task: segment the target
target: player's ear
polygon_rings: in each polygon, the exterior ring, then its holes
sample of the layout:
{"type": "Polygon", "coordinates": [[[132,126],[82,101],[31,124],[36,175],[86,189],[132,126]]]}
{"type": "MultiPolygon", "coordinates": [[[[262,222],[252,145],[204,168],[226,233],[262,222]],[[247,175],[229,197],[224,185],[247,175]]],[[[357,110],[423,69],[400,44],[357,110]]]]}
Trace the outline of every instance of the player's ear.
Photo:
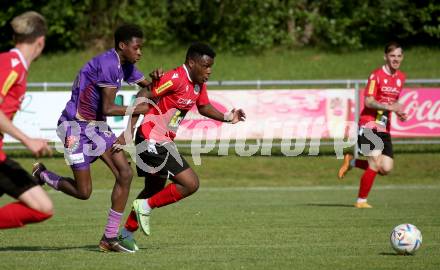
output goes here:
{"type": "Polygon", "coordinates": [[[39,36],[41,37],[37,37],[33,43],[34,45],[35,50],[34,51],[34,58],[36,58],[40,55],[43,50],[45,46],[45,36],[39,36]]]}
{"type": "Polygon", "coordinates": [[[188,66],[192,69],[195,65],[195,60],[190,58],[188,60],[188,66]]]}
{"type": "Polygon", "coordinates": [[[118,48],[119,50],[123,50],[126,46],[126,43],[122,41],[121,40],[118,44],[118,48]]]}

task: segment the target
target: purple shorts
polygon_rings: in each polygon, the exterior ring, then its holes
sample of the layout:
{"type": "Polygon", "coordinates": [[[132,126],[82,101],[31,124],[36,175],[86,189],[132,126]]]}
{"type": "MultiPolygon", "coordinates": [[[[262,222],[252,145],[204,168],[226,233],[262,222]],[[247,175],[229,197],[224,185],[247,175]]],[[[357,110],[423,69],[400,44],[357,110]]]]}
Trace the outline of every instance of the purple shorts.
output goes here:
{"type": "Polygon", "coordinates": [[[89,169],[91,164],[107,150],[112,147],[117,138],[105,121],[96,121],[92,122],[82,121],[62,121],[61,118],[58,124],[57,134],[64,145],[64,154],[66,162],[74,170],[80,170],[89,169]]]}

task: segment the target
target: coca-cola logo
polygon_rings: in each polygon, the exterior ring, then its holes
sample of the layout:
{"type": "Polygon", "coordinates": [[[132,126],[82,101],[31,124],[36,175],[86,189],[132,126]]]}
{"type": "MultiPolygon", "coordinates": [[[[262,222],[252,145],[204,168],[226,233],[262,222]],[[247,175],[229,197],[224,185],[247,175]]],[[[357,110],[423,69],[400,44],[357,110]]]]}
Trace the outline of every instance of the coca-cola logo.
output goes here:
{"type": "Polygon", "coordinates": [[[393,129],[401,131],[413,129],[421,127],[432,129],[440,128],[440,100],[438,99],[435,100],[431,99],[423,99],[419,96],[419,92],[415,91],[409,91],[402,95],[399,102],[403,104],[404,108],[404,112],[408,115],[407,121],[405,122],[398,121],[396,117],[392,117],[391,122],[393,129]]]}

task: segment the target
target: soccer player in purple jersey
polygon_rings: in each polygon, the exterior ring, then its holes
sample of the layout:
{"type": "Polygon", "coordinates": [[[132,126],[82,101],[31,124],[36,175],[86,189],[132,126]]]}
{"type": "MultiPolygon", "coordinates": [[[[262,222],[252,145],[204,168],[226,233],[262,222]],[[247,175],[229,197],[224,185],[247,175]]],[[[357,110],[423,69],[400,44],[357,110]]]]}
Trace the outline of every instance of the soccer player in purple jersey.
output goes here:
{"type": "MultiPolygon", "coordinates": [[[[111,169],[116,179],[111,198],[111,205],[105,230],[99,245],[100,251],[134,252],[121,246],[117,238],[119,226],[128,197],[133,172],[123,151],[111,151],[112,145],[118,140],[106,123],[106,116],[122,116],[126,114],[127,107],[114,104],[114,100],[123,80],[131,84],[137,84],[142,87],[146,87],[150,84],[134,64],[140,59],[143,40],[142,30],[137,25],[122,25],[115,32],[115,47],[93,58],[81,68],[72,87],[72,95],[59,119],[57,133],[64,145],[65,159],[73,171],[74,179],[60,176],[46,169],[44,165],[39,163],[34,164],[33,174],[41,181],[55,189],[82,200],[88,199],[92,191],[92,184],[90,166],[98,157],[111,169]]],[[[143,104],[136,107],[134,114],[145,113],[148,109],[148,104],[143,104]]],[[[161,71],[156,71],[157,75],[161,71]]]]}

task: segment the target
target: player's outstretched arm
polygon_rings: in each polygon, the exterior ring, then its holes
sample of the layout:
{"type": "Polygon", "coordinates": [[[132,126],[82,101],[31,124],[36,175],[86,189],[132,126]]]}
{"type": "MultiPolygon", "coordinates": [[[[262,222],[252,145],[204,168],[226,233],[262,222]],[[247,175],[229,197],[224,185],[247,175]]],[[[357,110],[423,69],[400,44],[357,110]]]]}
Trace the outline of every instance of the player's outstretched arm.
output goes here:
{"type": "MultiPolygon", "coordinates": [[[[129,142],[133,140],[136,125],[138,121],[140,115],[138,114],[131,114],[127,128],[127,129],[122,132],[115,143],[112,148],[112,151],[118,151],[123,150],[124,146],[129,142]]],[[[146,88],[145,88],[138,91],[134,105],[137,106],[141,105],[146,103],[141,99],[138,98],[145,98],[150,99],[151,97],[151,92],[146,88]]]]}
{"type": "Polygon", "coordinates": [[[232,112],[222,113],[210,104],[206,104],[208,105],[199,106],[198,109],[199,113],[202,115],[212,119],[224,122],[228,122],[233,124],[237,123],[241,121],[245,121],[246,117],[245,112],[241,109],[234,109],[230,111],[232,112]]]}
{"type": "Polygon", "coordinates": [[[366,96],[364,102],[366,107],[372,109],[380,110],[391,111],[390,108],[391,107],[387,104],[384,104],[379,102],[372,96],[366,96]]]}
{"type": "MultiPolygon", "coordinates": [[[[103,114],[107,116],[122,116],[127,115],[127,106],[123,106],[115,104],[115,102],[114,102],[117,90],[116,88],[107,88],[107,87],[102,89],[102,106],[103,114]]],[[[139,115],[147,112],[149,107],[148,104],[141,104],[137,106],[133,112],[133,114],[139,115]]]]}
{"type": "Polygon", "coordinates": [[[39,156],[48,154],[50,155],[53,153],[47,143],[47,140],[36,138],[30,138],[19,129],[13,125],[12,121],[0,110],[0,132],[3,133],[9,134],[9,135],[23,143],[35,156],[39,157],[39,156]]]}
{"type": "MultiPolygon", "coordinates": [[[[162,68],[158,68],[149,73],[150,78],[154,81],[158,81],[164,74],[162,68]]],[[[140,87],[145,88],[150,87],[152,83],[152,82],[149,81],[145,79],[137,83],[140,87]]]]}

